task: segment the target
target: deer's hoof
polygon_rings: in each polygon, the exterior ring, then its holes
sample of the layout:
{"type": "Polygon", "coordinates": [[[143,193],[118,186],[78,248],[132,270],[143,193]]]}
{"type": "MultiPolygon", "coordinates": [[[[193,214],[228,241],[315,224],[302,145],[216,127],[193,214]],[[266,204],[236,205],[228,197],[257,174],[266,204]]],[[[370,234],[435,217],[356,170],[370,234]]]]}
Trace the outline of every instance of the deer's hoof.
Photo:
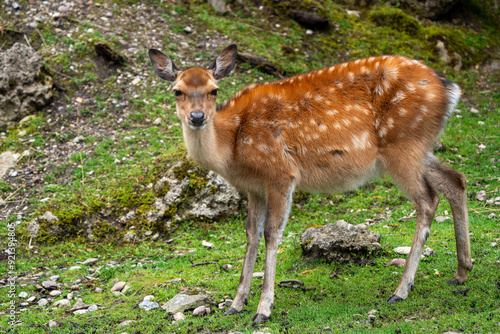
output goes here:
{"type": "Polygon", "coordinates": [[[388,298],[387,302],[390,303],[400,302],[404,300],[404,299],[394,294],[392,296],[388,298]]]}
{"type": "Polygon", "coordinates": [[[262,314],[257,314],[252,318],[253,323],[257,324],[261,324],[265,322],[269,317],[266,316],[262,314]]]}
{"type": "Polygon", "coordinates": [[[454,277],[449,280],[446,282],[450,285],[458,285],[462,284],[467,280],[465,279],[461,280],[455,277],[454,277]]]}
{"type": "Polygon", "coordinates": [[[224,314],[225,316],[229,315],[233,315],[238,313],[241,312],[232,307],[229,308],[229,310],[228,308],[224,314]]]}

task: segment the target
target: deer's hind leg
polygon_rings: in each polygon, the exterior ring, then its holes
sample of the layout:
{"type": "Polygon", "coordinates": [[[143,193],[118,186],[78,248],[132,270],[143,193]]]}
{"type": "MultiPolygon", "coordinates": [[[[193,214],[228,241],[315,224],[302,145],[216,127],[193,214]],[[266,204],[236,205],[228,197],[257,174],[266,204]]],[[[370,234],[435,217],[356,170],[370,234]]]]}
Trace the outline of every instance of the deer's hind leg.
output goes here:
{"type": "MultiPolygon", "coordinates": [[[[393,178],[396,183],[412,202],[416,211],[417,217],[416,227],[410,252],[400,281],[394,293],[388,300],[389,303],[401,301],[407,298],[409,290],[413,289],[415,276],[423,249],[425,243],[430,233],[430,227],[434,217],[435,211],[439,202],[439,196],[428,177],[425,173],[426,169],[422,158],[423,154],[408,154],[402,159],[401,151],[395,149],[393,152],[386,150],[383,156],[383,161],[385,168],[393,178]]],[[[408,150],[404,152],[412,152],[408,150]]]]}
{"type": "Polygon", "coordinates": [[[453,278],[448,281],[448,283],[461,284],[467,279],[467,271],[472,270],[472,264],[469,235],[466,186],[466,180],[463,174],[439,162],[434,156],[427,158],[428,169],[426,175],[431,182],[444,196],[449,201],[452,211],[454,224],[458,265],[457,271],[453,278]]]}

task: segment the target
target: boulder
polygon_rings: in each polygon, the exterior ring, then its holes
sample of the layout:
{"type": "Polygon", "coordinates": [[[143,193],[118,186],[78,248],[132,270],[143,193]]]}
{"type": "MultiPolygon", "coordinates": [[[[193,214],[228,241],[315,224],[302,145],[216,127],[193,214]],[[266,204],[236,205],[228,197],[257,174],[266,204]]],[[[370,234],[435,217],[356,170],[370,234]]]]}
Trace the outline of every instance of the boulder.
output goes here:
{"type": "Polygon", "coordinates": [[[372,253],[383,249],[379,243],[380,239],[380,235],[366,228],[359,228],[342,220],[338,220],[335,224],[329,224],[319,227],[312,227],[305,230],[301,236],[301,244],[304,256],[315,258],[320,257],[326,258],[328,261],[343,262],[362,262],[372,253]]]}
{"type": "Polygon", "coordinates": [[[51,102],[52,96],[52,78],[42,70],[42,57],[36,53],[34,49],[21,43],[16,43],[8,50],[0,54],[0,129],[11,127],[26,116],[47,105],[51,102]]]}
{"type": "Polygon", "coordinates": [[[233,213],[238,211],[242,198],[236,189],[220,176],[212,171],[208,172],[198,167],[191,160],[187,160],[179,162],[172,166],[166,174],[155,186],[155,190],[157,194],[152,210],[148,213],[147,218],[149,222],[155,222],[162,219],[178,222],[189,219],[202,220],[213,220],[228,216],[233,213]]]}
{"type": "Polygon", "coordinates": [[[215,305],[215,298],[209,293],[196,290],[189,290],[181,293],[175,296],[161,307],[169,314],[174,314],[188,310],[194,309],[200,306],[211,305],[215,305]]]}

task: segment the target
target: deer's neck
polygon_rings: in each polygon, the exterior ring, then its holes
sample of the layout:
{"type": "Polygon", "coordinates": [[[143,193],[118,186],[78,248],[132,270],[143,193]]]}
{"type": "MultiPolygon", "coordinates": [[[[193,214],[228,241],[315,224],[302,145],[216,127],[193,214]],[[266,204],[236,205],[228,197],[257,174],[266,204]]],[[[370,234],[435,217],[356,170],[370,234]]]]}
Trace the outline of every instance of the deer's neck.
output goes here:
{"type": "Polygon", "coordinates": [[[223,138],[230,133],[215,119],[213,121],[209,122],[204,129],[192,129],[188,126],[183,124],[183,134],[188,153],[193,160],[206,169],[212,170],[224,176],[228,171],[230,163],[232,148],[231,144],[233,141],[229,138],[223,138]]]}

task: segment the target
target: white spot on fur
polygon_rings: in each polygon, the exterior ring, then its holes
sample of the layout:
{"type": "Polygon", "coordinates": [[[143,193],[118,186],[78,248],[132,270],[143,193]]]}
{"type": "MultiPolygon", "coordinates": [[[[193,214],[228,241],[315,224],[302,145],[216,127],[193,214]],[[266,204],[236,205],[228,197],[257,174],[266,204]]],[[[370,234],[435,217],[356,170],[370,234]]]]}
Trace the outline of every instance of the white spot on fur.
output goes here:
{"type": "Polygon", "coordinates": [[[421,80],[420,80],[418,84],[419,84],[419,86],[423,87],[427,86],[430,82],[429,80],[425,79],[421,80]]]}
{"type": "Polygon", "coordinates": [[[398,103],[404,99],[405,95],[406,94],[402,91],[397,91],[395,95],[391,101],[391,103],[395,104],[398,103]]]}
{"type": "Polygon", "coordinates": [[[319,134],[315,132],[312,136],[312,139],[316,140],[319,139],[320,135],[319,134]]]}
{"type": "Polygon", "coordinates": [[[408,83],[406,87],[407,89],[410,93],[414,93],[416,90],[414,85],[410,83],[408,83]]]}
{"type": "Polygon", "coordinates": [[[334,123],[334,127],[338,129],[341,129],[342,127],[343,126],[339,123],[334,123]]]}
{"type": "Polygon", "coordinates": [[[407,110],[404,108],[399,108],[399,115],[403,116],[407,114],[407,110]]]}
{"type": "Polygon", "coordinates": [[[385,127],[381,127],[379,131],[379,135],[380,137],[384,137],[387,133],[387,129],[385,127]]]}
{"type": "Polygon", "coordinates": [[[344,125],[349,126],[350,124],[350,120],[346,118],[343,118],[341,121],[344,125]]]}
{"type": "Polygon", "coordinates": [[[322,124],[320,125],[319,125],[318,129],[320,130],[318,131],[324,132],[328,130],[328,127],[326,125],[322,124]]]}
{"type": "Polygon", "coordinates": [[[388,129],[392,129],[394,126],[394,120],[392,118],[388,118],[387,123],[387,127],[388,129]]]}
{"type": "Polygon", "coordinates": [[[371,145],[368,140],[368,137],[369,133],[367,132],[363,132],[361,135],[357,136],[358,135],[353,135],[351,138],[352,143],[354,148],[357,149],[364,149],[370,146],[372,146],[371,145]]]}
{"type": "Polygon", "coordinates": [[[317,95],[314,97],[314,101],[315,100],[319,102],[321,102],[323,100],[323,96],[321,95],[317,95]]]}
{"type": "Polygon", "coordinates": [[[423,105],[420,106],[420,111],[423,113],[427,113],[428,111],[427,106],[423,105]]]}
{"type": "Polygon", "coordinates": [[[334,109],[330,110],[330,109],[326,111],[326,114],[330,116],[333,116],[338,113],[338,111],[334,109]]]}
{"type": "Polygon", "coordinates": [[[239,125],[240,123],[240,118],[237,116],[236,115],[233,119],[235,125],[239,125]]]}
{"type": "Polygon", "coordinates": [[[437,95],[430,91],[426,93],[426,95],[425,99],[428,101],[429,101],[433,100],[436,96],[437,95]]]}

